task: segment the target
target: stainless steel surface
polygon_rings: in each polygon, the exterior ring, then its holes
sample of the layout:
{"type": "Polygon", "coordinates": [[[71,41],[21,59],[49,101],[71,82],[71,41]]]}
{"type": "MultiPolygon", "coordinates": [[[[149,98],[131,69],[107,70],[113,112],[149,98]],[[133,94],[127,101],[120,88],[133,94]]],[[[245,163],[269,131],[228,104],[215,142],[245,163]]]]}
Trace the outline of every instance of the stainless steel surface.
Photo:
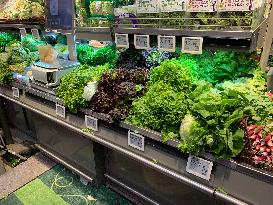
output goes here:
{"type": "Polygon", "coordinates": [[[108,179],[117,184],[120,186],[124,187],[127,190],[142,198],[146,201],[153,205],[161,205],[151,199],[140,193],[132,188],[128,186],[116,179],[107,174],[104,175],[108,178],[106,179],[108,179]]]}
{"type": "Polygon", "coordinates": [[[71,170],[88,180],[88,181],[92,183],[94,179],[89,176],[85,174],[76,168],[67,163],[66,162],[55,155],[47,150],[48,149],[45,149],[41,146],[37,144],[35,146],[40,150],[46,154],[48,156],[56,161],[60,163],[71,170]]]}

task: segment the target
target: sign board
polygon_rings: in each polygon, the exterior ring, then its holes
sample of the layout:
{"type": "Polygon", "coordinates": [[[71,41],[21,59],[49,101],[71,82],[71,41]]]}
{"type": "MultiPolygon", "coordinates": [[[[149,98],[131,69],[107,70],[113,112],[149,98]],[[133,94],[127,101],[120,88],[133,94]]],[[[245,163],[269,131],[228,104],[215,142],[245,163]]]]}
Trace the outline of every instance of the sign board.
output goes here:
{"type": "Polygon", "coordinates": [[[143,136],[130,131],[128,131],[128,145],[132,147],[141,151],[144,151],[145,139],[143,136]]]}
{"type": "Polygon", "coordinates": [[[26,29],[24,28],[20,28],[20,31],[21,37],[25,37],[27,34],[26,29]]]}
{"type": "Polygon", "coordinates": [[[128,34],[117,34],[116,32],[115,37],[115,39],[116,47],[123,48],[129,48],[129,39],[128,34]]]}
{"type": "Polygon", "coordinates": [[[73,26],[74,19],[73,8],[73,1],[69,0],[45,0],[45,5],[46,29],[53,30],[72,30],[73,26]]]}
{"type": "Polygon", "coordinates": [[[150,39],[149,35],[134,35],[134,44],[136,49],[150,49],[150,39]]]}
{"type": "Polygon", "coordinates": [[[252,0],[218,0],[218,11],[223,11],[221,12],[228,11],[250,11],[254,9],[254,7],[252,3],[252,0]]]}
{"type": "Polygon", "coordinates": [[[200,54],[202,54],[203,40],[203,38],[201,37],[182,37],[182,53],[200,54]]]}
{"type": "Polygon", "coordinates": [[[176,45],[176,41],[175,36],[160,36],[159,34],[158,39],[158,49],[162,51],[164,51],[175,52],[176,45]]]}
{"type": "Polygon", "coordinates": [[[216,11],[217,7],[217,1],[219,0],[190,0],[188,4],[187,11],[190,12],[212,12],[216,11]]]}
{"type": "Polygon", "coordinates": [[[63,118],[66,118],[65,107],[58,104],[56,104],[56,115],[63,118]]]}
{"type": "Polygon", "coordinates": [[[187,172],[199,177],[205,179],[209,181],[210,179],[212,169],[213,165],[213,162],[207,160],[194,156],[190,155],[188,159],[187,166],[186,165],[186,170],[187,172]]]}
{"type": "Polygon", "coordinates": [[[40,38],[39,32],[38,29],[31,29],[32,34],[34,38],[40,38]]]}
{"type": "Polygon", "coordinates": [[[159,4],[158,0],[136,0],[136,5],[137,13],[159,13],[159,4]]]}
{"type": "Polygon", "coordinates": [[[160,11],[163,12],[171,12],[182,11],[186,11],[187,0],[160,0],[160,11]]]}
{"type": "Polygon", "coordinates": [[[12,93],[13,97],[18,98],[19,98],[20,94],[19,89],[15,87],[12,87],[12,93]]]}
{"type": "Polygon", "coordinates": [[[85,123],[86,127],[94,131],[98,131],[98,119],[87,115],[85,115],[85,123]]]}

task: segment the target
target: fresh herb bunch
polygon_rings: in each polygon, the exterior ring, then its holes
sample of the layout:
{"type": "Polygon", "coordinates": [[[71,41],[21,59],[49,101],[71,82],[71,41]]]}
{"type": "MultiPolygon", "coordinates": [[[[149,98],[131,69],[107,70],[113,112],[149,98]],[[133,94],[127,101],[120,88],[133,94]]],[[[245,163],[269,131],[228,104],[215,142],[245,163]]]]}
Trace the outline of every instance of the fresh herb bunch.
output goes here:
{"type": "Polygon", "coordinates": [[[137,69],[133,70],[123,69],[118,69],[105,72],[98,84],[97,92],[95,94],[92,98],[90,104],[91,109],[96,112],[103,113],[110,115],[112,121],[117,120],[123,119],[127,116],[133,100],[143,95],[146,89],[146,84],[148,80],[149,71],[145,69],[137,69]]]}
{"type": "Polygon", "coordinates": [[[210,51],[204,51],[202,55],[181,54],[180,58],[177,58],[180,64],[189,68],[194,73],[197,80],[204,80],[209,82],[214,85],[223,82],[227,80],[234,80],[238,78],[245,77],[253,77],[252,73],[255,68],[257,68],[257,62],[254,58],[253,54],[239,53],[231,51],[218,51],[214,52],[210,51]]]}
{"type": "Polygon", "coordinates": [[[78,59],[81,64],[86,64],[90,66],[105,65],[103,64],[108,63],[111,65],[115,64],[116,61],[118,57],[118,55],[114,46],[107,46],[102,48],[96,49],[91,47],[91,46],[83,44],[77,46],[77,55],[78,59]]]}
{"type": "Polygon", "coordinates": [[[8,46],[10,42],[14,41],[15,40],[20,40],[20,36],[17,34],[4,33],[0,33],[0,52],[5,52],[6,45],[7,46],[8,46]]]}
{"type": "Polygon", "coordinates": [[[71,72],[66,75],[62,78],[60,86],[58,87],[57,96],[63,99],[66,107],[72,112],[76,112],[78,108],[84,107],[87,105],[87,101],[83,98],[84,89],[87,84],[91,81],[95,81],[99,80],[102,75],[105,71],[109,69],[109,64],[104,64],[106,65],[95,67],[91,67],[87,65],[83,65],[76,68],[71,72]]]}
{"type": "Polygon", "coordinates": [[[117,61],[117,68],[133,69],[140,68],[144,68],[145,66],[145,56],[143,56],[141,50],[135,49],[134,47],[130,46],[130,48],[126,49],[127,50],[121,52],[117,61]]]}

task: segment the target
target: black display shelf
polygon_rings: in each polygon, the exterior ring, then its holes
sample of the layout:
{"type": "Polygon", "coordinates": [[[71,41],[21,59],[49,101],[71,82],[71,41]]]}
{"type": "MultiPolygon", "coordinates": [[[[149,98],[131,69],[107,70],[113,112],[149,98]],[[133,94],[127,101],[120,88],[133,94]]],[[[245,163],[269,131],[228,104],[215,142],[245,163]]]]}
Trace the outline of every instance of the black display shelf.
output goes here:
{"type": "Polygon", "coordinates": [[[81,40],[89,40],[106,41],[112,41],[113,39],[112,34],[113,36],[113,29],[110,27],[76,27],[75,29],[76,39],[81,40]]]}
{"type": "MultiPolygon", "coordinates": [[[[37,100],[34,95],[26,95],[22,94],[19,99],[12,97],[12,91],[6,87],[0,88],[0,96],[27,109],[53,121],[86,137],[110,149],[120,153],[138,162],[182,183],[192,187],[197,190],[206,193],[223,201],[230,202],[230,204],[255,204],[261,199],[259,193],[264,193],[265,196],[273,187],[273,174],[244,164],[238,163],[233,160],[214,159],[211,155],[205,154],[201,157],[210,160],[214,163],[210,181],[204,180],[186,172],[186,166],[188,155],[183,154],[175,148],[178,142],[175,141],[171,144],[161,142],[161,138],[159,133],[153,131],[140,128],[125,123],[113,124],[107,122],[103,120],[98,120],[99,130],[88,133],[82,130],[85,129],[84,114],[90,115],[99,119],[104,119],[97,117],[100,115],[90,112],[80,112],[76,114],[67,112],[65,119],[56,116],[54,103],[44,99],[41,101],[37,100]],[[141,134],[145,137],[145,151],[143,152],[128,146],[128,130],[135,131],[141,134]],[[253,192],[253,184],[259,188],[260,192],[253,192]],[[223,190],[229,194],[223,194],[220,190],[223,190]],[[240,189],[238,189],[238,182],[240,185],[240,189]]],[[[271,204],[271,199],[263,196],[263,204],[271,204]]]]}

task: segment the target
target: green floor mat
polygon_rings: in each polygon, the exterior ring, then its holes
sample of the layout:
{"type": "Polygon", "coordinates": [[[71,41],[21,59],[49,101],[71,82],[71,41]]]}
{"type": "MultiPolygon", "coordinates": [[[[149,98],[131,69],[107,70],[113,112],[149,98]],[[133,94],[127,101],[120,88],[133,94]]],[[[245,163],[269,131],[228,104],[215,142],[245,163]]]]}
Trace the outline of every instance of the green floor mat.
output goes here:
{"type": "Polygon", "coordinates": [[[130,202],[111,190],[104,186],[99,187],[88,185],[86,186],[81,183],[79,177],[68,170],[62,166],[57,165],[34,180],[18,190],[7,197],[5,197],[0,201],[0,205],[56,205],[66,205],[64,204],[73,205],[131,205],[130,202]]]}

